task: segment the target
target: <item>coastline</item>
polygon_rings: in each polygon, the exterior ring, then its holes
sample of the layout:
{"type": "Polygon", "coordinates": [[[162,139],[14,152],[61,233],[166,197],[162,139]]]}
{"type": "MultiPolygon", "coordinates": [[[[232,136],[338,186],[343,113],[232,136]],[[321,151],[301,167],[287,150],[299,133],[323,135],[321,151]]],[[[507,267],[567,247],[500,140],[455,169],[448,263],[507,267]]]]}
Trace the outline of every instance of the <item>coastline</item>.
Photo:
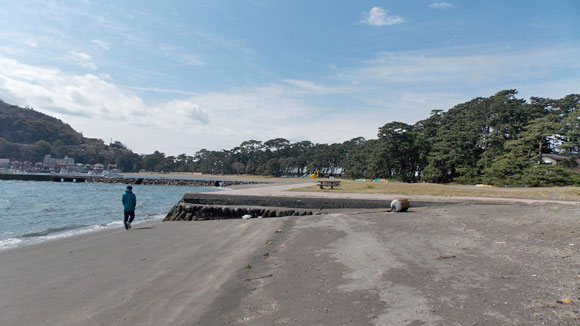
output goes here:
{"type": "MultiPolygon", "coordinates": [[[[405,213],[387,213],[385,209],[350,209],[330,211],[318,216],[290,216],[282,218],[188,222],[152,222],[136,226],[130,231],[119,229],[101,231],[0,252],[0,325],[13,325],[334,325],[342,323],[357,325],[485,325],[518,324],[576,325],[578,274],[580,267],[580,221],[576,205],[562,203],[462,202],[443,205],[414,207],[405,213]],[[567,297],[572,304],[561,304],[567,297]]],[[[291,193],[284,191],[301,184],[283,184],[274,186],[233,190],[216,193],[225,196],[247,195],[274,196],[281,192],[288,196],[321,196],[325,194],[291,193]]]]}
{"type": "MultiPolygon", "coordinates": [[[[125,189],[124,185],[116,184],[67,183],[53,182],[22,181],[0,181],[0,209],[0,251],[16,246],[23,246],[38,242],[49,241],[59,238],[105,229],[122,227],[123,216],[120,198],[125,189]]],[[[173,205],[182,198],[184,193],[195,191],[213,191],[213,188],[158,186],[145,186],[137,186],[138,202],[136,223],[164,218],[173,205]]]]}

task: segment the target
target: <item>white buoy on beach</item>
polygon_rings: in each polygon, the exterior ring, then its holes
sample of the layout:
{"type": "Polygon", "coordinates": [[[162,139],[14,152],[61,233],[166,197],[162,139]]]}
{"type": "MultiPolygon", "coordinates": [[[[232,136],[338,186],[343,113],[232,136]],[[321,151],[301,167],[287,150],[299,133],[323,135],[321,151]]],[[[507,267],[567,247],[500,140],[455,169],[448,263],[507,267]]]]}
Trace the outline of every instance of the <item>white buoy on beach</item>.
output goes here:
{"type": "Polygon", "coordinates": [[[252,218],[252,215],[246,214],[247,215],[243,215],[242,218],[242,219],[246,220],[252,218]]]}
{"type": "Polygon", "coordinates": [[[407,210],[410,205],[408,200],[404,198],[400,198],[392,201],[390,205],[391,207],[391,211],[400,212],[408,211],[407,210]]]}

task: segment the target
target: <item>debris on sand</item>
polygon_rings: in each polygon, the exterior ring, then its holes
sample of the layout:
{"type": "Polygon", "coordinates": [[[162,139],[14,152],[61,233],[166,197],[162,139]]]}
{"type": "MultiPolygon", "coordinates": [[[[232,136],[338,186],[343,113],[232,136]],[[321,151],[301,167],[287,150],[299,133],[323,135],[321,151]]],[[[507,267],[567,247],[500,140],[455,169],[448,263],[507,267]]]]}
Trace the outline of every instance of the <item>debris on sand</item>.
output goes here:
{"type": "Polygon", "coordinates": [[[441,255],[441,256],[434,258],[437,259],[445,259],[458,258],[454,255],[441,255]]]}
{"type": "Polygon", "coordinates": [[[271,277],[274,275],[272,274],[268,275],[254,278],[247,278],[246,277],[245,282],[249,282],[255,280],[271,277]]]}

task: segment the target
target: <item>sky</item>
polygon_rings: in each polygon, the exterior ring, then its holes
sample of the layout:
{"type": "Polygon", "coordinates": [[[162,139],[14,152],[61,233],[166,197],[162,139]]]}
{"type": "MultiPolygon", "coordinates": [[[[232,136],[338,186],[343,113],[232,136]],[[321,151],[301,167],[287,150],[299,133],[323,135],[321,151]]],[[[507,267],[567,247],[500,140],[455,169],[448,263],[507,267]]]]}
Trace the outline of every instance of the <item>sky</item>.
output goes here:
{"type": "Polygon", "coordinates": [[[516,89],[520,98],[528,99],[532,96],[559,98],[580,91],[580,2],[576,0],[542,1],[529,0],[449,1],[419,0],[398,1],[300,0],[210,0],[184,1],[123,0],[20,1],[0,0],[0,99],[11,104],[28,106],[62,120],[87,137],[119,141],[138,153],[151,153],[158,150],[168,155],[193,154],[202,149],[214,150],[231,149],[248,140],[264,141],[281,137],[293,142],[307,140],[317,143],[340,143],[356,137],[376,138],[378,128],[393,120],[411,124],[428,117],[433,109],[446,110],[477,97],[488,97],[503,89],[516,89]]]}

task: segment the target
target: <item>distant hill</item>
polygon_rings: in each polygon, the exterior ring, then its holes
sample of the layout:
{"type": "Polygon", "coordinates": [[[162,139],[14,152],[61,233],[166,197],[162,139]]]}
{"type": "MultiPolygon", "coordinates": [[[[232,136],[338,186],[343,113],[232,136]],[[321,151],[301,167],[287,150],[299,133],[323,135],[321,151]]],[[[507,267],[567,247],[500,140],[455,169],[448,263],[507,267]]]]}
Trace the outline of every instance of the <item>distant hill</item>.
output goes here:
{"type": "Polygon", "coordinates": [[[54,157],[59,158],[66,156],[74,158],[76,163],[86,163],[93,164],[97,163],[106,164],[118,163],[124,171],[138,171],[140,167],[140,157],[118,141],[107,145],[100,139],[86,138],[80,133],[76,131],[69,125],[58,119],[31,109],[8,104],[0,100],[0,158],[6,158],[15,161],[41,162],[46,154],[50,154],[54,157]]]}
{"type": "Polygon", "coordinates": [[[18,106],[8,104],[0,100],[0,137],[9,142],[23,144],[33,144],[39,140],[43,140],[52,143],[60,139],[66,145],[79,145],[85,142],[81,133],[77,132],[69,125],[58,119],[42,113],[30,108],[22,108],[18,106]]]}

